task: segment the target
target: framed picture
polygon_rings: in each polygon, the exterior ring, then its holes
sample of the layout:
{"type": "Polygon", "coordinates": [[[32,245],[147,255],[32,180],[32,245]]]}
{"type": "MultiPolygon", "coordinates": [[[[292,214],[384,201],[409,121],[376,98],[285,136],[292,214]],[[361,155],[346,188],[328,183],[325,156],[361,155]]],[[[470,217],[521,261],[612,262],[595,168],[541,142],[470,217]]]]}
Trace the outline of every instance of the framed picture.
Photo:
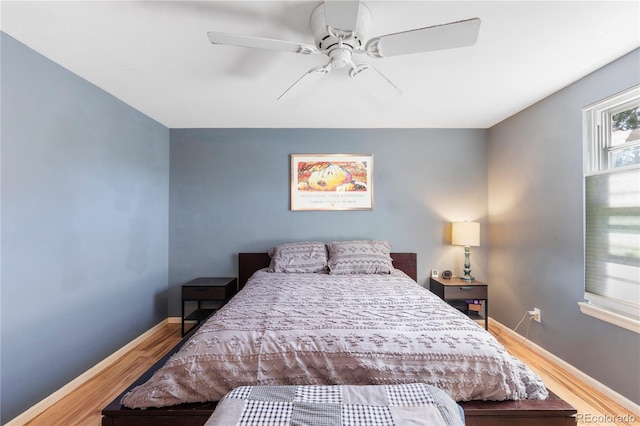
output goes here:
{"type": "Polygon", "coordinates": [[[291,154],[291,210],[369,210],[373,208],[373,155],[337,154],[291,154]]]}

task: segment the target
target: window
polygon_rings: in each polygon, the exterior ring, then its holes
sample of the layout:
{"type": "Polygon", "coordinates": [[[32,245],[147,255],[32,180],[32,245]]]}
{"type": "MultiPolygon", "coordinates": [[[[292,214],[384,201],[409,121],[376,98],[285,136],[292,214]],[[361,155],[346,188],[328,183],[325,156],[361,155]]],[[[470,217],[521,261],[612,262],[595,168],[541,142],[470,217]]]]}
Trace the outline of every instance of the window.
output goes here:
{"type": "Polygon", "coordinates": [[[640,333],[640,90],[639,86],[588,107],[584,109],[586,155],[585,160],[585,301],[578,304],[584,313],[640,333]]]}

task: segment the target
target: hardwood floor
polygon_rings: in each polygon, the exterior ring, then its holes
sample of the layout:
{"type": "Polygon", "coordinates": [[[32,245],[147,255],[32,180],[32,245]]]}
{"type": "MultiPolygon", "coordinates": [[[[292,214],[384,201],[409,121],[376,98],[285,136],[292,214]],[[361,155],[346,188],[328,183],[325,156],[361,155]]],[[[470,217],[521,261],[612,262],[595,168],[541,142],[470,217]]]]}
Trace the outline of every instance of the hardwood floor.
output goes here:
{"type": "MultiPolygon", "coordinates": [[[[180,324],[168,323],[117,361],[113,365],[90,380],[29,422],[24,426],[99,426],[101,422],[101,409],[107,405],[180,340],[180,324]]],[[[542,378],[549,389],[574,406],[579,411],[578,425],[636,425],[640,423],[640,419],[568,373],[524,346],[519,341],[491,324],[490,330],[509,351],[528,365],[542,378]],[[614,421],[608,420],[621,420],[626,417],[630,422],[614,421]]]]}

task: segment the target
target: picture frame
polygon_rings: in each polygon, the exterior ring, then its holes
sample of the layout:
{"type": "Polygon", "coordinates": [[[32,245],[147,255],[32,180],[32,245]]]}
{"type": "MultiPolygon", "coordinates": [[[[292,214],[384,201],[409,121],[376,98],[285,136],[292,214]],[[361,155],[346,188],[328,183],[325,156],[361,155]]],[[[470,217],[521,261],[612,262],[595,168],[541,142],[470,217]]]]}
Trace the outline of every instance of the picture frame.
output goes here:
{"type": "Polygon", "coordinates": [[[353,154],[291,154],[290,210],[373,210],[373,155],[353,154]]]}

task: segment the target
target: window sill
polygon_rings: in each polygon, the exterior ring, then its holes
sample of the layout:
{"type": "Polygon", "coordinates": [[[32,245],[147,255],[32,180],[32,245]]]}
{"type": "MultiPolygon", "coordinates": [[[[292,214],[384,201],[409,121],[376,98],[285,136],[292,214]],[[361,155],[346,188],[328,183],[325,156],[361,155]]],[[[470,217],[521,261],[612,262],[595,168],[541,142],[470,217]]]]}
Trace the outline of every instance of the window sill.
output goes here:
{"type": "Polygon", "coordinates": [[[640,334],[640,321],[636,319],[613,312],[586,302],[578,302],[578,304],[582,313],[623,328],[634,332],[640,334]]]}

